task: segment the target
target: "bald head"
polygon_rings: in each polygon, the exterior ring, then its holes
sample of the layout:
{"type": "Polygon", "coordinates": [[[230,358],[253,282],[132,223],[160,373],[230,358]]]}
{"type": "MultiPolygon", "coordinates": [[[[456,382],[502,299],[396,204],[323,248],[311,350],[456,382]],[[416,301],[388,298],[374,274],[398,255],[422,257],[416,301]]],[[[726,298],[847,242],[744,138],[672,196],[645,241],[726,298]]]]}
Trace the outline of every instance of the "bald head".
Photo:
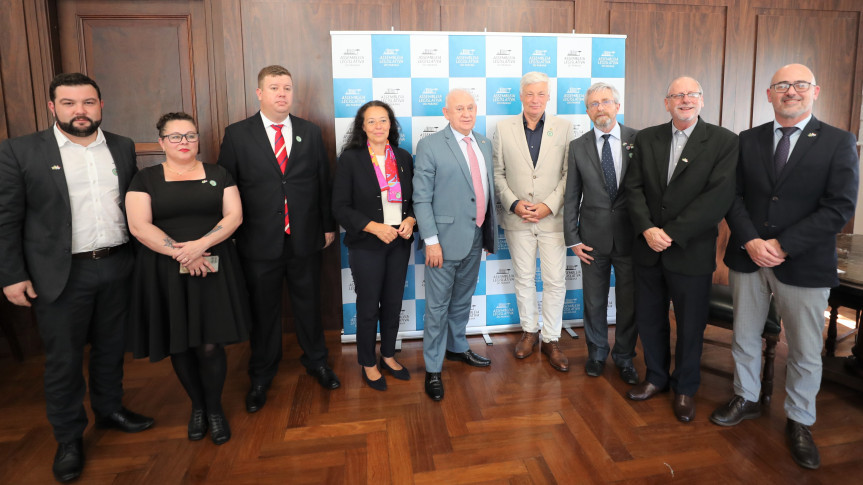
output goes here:
{"type": "Polygon", "coordinates": [[[773,76],[767,91],[767,99],[773,106],[776,121],[781,125],[787,127],[794,126],[811,115],[814,103],[820,92],[820,87],[816,85],[815,76],[809,68],[801,64],[789,64],[779,69],[773,76]]]}
{"type": "Polygon", "coordinates": [[[446,105],[443,109],[443,114],[453,128],[460,133],[464,135],[469,135],[475,124],[476,118],[476,104],[474,98],[467,90],[458,88],[450,91],[446,97],[446,105]]]}

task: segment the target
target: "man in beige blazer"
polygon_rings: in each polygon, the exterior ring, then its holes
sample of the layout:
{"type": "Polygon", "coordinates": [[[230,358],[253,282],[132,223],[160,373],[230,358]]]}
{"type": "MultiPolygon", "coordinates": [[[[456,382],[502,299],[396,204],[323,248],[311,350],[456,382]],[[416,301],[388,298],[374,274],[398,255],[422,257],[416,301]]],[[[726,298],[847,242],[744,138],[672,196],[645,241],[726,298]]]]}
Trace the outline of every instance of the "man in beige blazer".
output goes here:
{"type": "Polygon", "coordinates": [[[562,316],[565,292],[566,248],[564,242],[562,213],[567,172],[567,156],[572,134],[572,124],[565,120],[545,113],[549,95],[549,78],[545,73],[531,72],[524,75],[520,84],[520,97],[523,107],[523,113],[498,123],[493,139],[493,149],[495,192],[501,204],[500,223],[504,230],[515,273],[515,287],[520,321],[523,333],[515,349],[515,357],[521,359],[531,355],[539,339],[537,295],[535,280],[536,254],[539,249],[543,289],[542,313],[543,319],[541,352],[548,356],[550,365],[563,373],[569,370],[568,359],[558,346],[562,323],[562,316]]]}

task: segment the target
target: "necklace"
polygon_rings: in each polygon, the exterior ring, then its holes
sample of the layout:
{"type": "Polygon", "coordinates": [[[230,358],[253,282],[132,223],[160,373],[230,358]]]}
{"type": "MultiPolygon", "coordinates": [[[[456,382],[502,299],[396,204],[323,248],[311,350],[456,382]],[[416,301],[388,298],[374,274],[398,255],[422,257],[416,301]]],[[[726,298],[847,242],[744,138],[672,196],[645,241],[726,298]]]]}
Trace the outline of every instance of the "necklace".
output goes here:
{"type": "Polygon", "coordinates": [[[191,167],[185,170],[181,171],[176,170],[171,167],[170,166],[168,162],[167,161],[163,163],[163,166],[172,172],[178,175],[183,175],[196,169],[198,165],[199,162],[196,161],[191,167]]]}

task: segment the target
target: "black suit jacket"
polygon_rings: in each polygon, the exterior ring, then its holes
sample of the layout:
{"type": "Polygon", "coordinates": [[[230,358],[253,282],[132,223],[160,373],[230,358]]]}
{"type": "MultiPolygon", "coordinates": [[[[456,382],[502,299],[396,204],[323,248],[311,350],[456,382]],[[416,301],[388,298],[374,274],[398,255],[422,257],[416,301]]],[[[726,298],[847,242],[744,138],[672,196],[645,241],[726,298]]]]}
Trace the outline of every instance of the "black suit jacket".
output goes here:
{"type": "MultiPolygon", "coordinates": [[[[27,280],[31,281],[40,301],[49,303],[54,301],[66,287],[71,268],[72,218],[68,189],[60,153],[53,130],[49,128],[43,131],[0,142],[0,286],[6,286],[27,280]]],[[[137,170],[134,144],[131,139],[103,131],[117,171],[120,199],[118,203],[125,213],[124,200],[129,183],[137,170]]]]}
{"type": "MultiPolygon", "coordinates": [[[[367,149],[348,149],[343,152],[339,159],[333,185],[333,214],[336,220],[346,231],[344,242],[346,246],[367,249],[384,248],[385,244],[376,236],[363,230],[370,221],[383,223],[382,193],[378,185],[376,174],[367,149]]],[[[413,161],[409,151],[395,147],[394,152],[398,168],[402,194],[402,212],[401,219],[414,216],[412,205],[412,191],[413,161]]]]}
{"type": "Polygon", "coordinates": [[[671,122],[641,130],[635,140],[635,153],[625,178],[625,185],[628,192],[628,208],[636,235],[633,247],[633,261],[638,265],[651,266],[660,261],[667,270],[686,275],[702,275],[712,273],[715,269],[717,226],[728,210],[734,198],[735,172],[738,155],[738,137],[727,129],[704,122],[700,117],[682,152],[670,182],[667,177],[672,137],[671,122]],[[672,246],[660,253],[652,251],[642,235],[643,231],[652,227],[662,228],[673,240],[672,246]]]}
{"type": "MultiPolygon", "coordinates": [[[[616,246],[620,254],[630,254],[634,237],[631,220],[627,211],[627,192],[622,182],[619,186],[617,195],[614,201],[610,200],[603,173],[600,158],[596,148],[596,136],[594,130],[590,130],[570,143],[563,218],[565,245],[570,246],[583,243],[594,248],[595,254],[602,255],[610,255],[616,246]]],[[[625,176],[634,155],[632,147],[637,131],[620,124],[621,146],[621,181],[625,180],[625,176]]]]}
{"type": "Polygon", "coordinates": [[[243,205],[243,222],[236,233],[237,248],[243,258],[259,260],[277,259],[282,253],[284,242],[284,201],[286,197],[290,219],[291,238],[295,255],[302,257],[322,249],[324,245],[324,232],[334,232],[336,228],[331,213],[329,161],[326,155],[319,126],[290,114],[293,140],[285,174],[281,173],[260,114],[260,113],[228,126],[222,143],[218,163],[227,169],[236,181],[243,205]]]}
{"type": "Polygon", "coordinates": [[[737,196],[726,218],[732,233],[724,260],[731,270],[749,273],[759,269],[742,246],[753,238],[776,239],[788,255],[783,263],[772,269],[778,280],[790,285],[805,287],[830,287],[838,285],[836,266],[836,235],[854,214],[858,187],[858,162],[854,136],[850,133],[831,126],[812,117],[798,139],[785,167],[777,178],[773,165],[774,141],[773,121],[740,133],[740,161],[737,171],[737,196]]]}

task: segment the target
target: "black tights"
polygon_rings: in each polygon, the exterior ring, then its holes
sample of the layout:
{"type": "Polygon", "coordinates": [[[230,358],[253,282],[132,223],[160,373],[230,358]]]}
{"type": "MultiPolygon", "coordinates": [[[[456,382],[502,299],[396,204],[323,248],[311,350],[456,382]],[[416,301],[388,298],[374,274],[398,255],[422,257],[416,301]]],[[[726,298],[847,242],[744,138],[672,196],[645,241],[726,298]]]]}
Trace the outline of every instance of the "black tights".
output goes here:
{"type": "Polygon", "coordinates": [[[221,396],[226,376],[226,354],[224,348],[217,344],[204,344],[199,347],[187,350],[181,353],[171,355],[171,360],[174,370],[192,402],[193,409],[204,409],[210,414],[222,414],[221,396]]]}

